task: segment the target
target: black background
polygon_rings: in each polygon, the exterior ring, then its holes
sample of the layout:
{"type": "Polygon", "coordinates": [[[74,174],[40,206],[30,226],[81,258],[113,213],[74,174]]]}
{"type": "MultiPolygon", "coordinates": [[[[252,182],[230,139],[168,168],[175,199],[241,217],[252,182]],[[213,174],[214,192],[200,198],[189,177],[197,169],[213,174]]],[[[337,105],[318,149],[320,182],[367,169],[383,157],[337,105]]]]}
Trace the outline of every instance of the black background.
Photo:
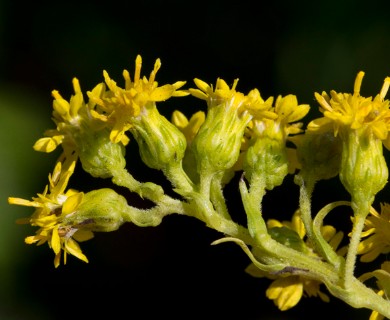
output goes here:
{"type": "MultiPolygon", "coordinates": [[[[369,310],[357,310],[331,297],[331,303],[325,304],[318,298],[303,298],[297,307],[282,313],[264,296],[269,280],[253,278],[243,272],[250,259],[234,244],[209,245],[222,236],[195,219],[173,215],[164,219],[160,226],[153,228],[140,228],[127,223],[116,232],[95,235],[94,239],[80,245],[90,261],[88,265],[70,256],[67,265],[54,269],[53,252],[45,245],[38,247],[24,245],[23,238],[34,233],[33,227],[15,225],[15,219],[29,215],[32,210],[7,205],[7,196],[30,198],[43,190],[57,154],[48,155],[34,152],[31,147],[47,128],[51,128],[52,90],[57,89],[67,99],[73,93],[71,79],[77,76],[84,92],[101,82],[104,68],[121,86],[123,68],[133,72],[136,54],[143,56],[143,74],[148,75],[158,57],[162,60],[162,67],[157,75],[157,81],[162,84],[185,80],[191,88],[195,77],[213,84],[219,76],[230,84],[239,77],[238,90],[245,93],[257,87],[264,98],[292,93],[297,95],[299,103],[308,103],[313,107],[309,116],[319,116],[312,92],[332,89],[351,93],[356,73],[361,70],[366,72],[361,93],[369,97],[378,93],[385,77],[390,75],[389,53],[390,39],[389,5],[384,1],[238,1],[231,3],[224,1],[108,1],[101,3],[90,1],[35,1],[23,2],[0,0],[0,61],[1,159],[0,270],[0,319],[58,319],[81,318],[140,319],[159,318],[182,319],[203,318],[230,319],[309,319],[319,316],[341,319],[368,319],[369,310]]],[[[289,176],[284,186],[265,195],[264,211],[266,216],[284,219],[291,215],[297,205],[298,190],[289,176]]],[[[333,200],[349,200],[337,178],[319,185],[314,197],[314,210],[333,200]]],[[[190,114],[205,107],[199,99],[175,98],[161,104],[160,111],[168,117],[174,109],[179,108],[190,114]]],[[[127,151],[128,169],[141,179],[165,183],[159,173],[143,169],[134,146],[127,151]]],[[[71,187],[84,191],[110,185],[109,181],[93,179],[79,170],[70,182],[71,187]]],[[[246,222],[237,199],[237,178],[225,191],[235,219],[246,222]]],[[[348,213],[332,214],[333,223],[348,227],[348,213]]],[[[378,202],[387,200],[385,190],[378,195],[378,202]]]]}

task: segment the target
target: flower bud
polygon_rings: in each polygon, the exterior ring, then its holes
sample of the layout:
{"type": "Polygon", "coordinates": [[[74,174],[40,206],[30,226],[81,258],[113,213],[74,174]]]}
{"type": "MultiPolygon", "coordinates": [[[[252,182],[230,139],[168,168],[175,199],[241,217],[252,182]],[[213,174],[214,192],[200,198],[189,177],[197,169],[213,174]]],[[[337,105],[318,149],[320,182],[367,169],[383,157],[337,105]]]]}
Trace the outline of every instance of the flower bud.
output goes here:
{"type": "Polygon", "coordinates": [[[192,145],[198,168],[199,173],[206,171],[216,171],[230,169],[236,163],[239,156],[242,139],[245,128],[250,119],[250,115],[245,113],[237,114],[236,109],[225,107],[216,106],[212,108],[209,108],[205,122],[200,128],[197,135],[194,140],[192,145]]]}
{"type": "Polygon", "coordinates": [[[111,133],[106,129],[101,130],[82,130],[79,136],[77,136],[77,145],[80,159],[83,169],[94,177],[104,178],[108,178],[113,176],[112,172],[125,168],[126,162],[124,157],[125,153],[125,147],[120,143],[113,143],[110,139],[109,134],[111,133]]]}
{"type": "Polygon", "coordinates": [[[144,163],[151,168],[159,170],[163,170],[170,164],[179,162],[183,159],[187,145],[185,136],[183,134],[175,125],[170,122],[163,116],[159,114],[156,108],[144,110],[148,115],[143,115],[136,121],[134,121],[131,131],[138,144],[141,158],[144,163]]]}
{"type": "Polygon", "coordinates": [[[343,139],[343,147],[340,174],[340,179],[342,183],[351,196],[354,203],[365,207],[368,206],[367,211],[373,202],[376,194],[384,187],[388,179],[388,168],[383,153],[383,148],[382,141],[373,135],[361,130],[348,130],[343,139]]]}
{"type": "Polygon", "coordinates": [[[84,229],[96,232],[109,232],[117,230],[125,221],[122,215],[127,209],[127,202],[125,198],[109,188],[104,188],[102,189],[94,190],[84,194],[83,200],[75,212],[65,216],[61,224],[64,226],[70,226],[77,229],[84,229]]]}
{"type": "Polygon", "coordinates": [[[300,171],[300,175],[310,178],[316,181],[328,179],[335,177],[339,173],[341,160],[341,154],[342,146],[341,141],[338,136],[335,137],[333,133],[329,132],[321,133],[313,133],[307,130],[305,134],[290,137],[290,139],[297,147],[297,153],[298,161],[301,167],[300,171]]]}
{"type": "Polygon", "coordinates": [[[265,188],[271,190],[276,186],[281,185],[285,177],[288,173],[288,165],[287,150],[285,144],[285,140],[283,136],[283,132],[271,126],[263,132],[262,136],[255,137],[251,139],[250,144],[246,152],[243,164],[245,175],[250,183],[256,177],[262,176],[265,180],[265,188]]]}

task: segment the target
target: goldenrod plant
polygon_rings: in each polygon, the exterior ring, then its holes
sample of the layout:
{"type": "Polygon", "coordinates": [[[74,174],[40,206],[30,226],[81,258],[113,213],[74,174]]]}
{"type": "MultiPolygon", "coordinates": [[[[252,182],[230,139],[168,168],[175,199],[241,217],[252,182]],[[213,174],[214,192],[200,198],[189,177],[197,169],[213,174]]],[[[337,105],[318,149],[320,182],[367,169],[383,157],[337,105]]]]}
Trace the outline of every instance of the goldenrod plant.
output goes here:
{"type": "Polygon", "coordinates": [[[78,79],[73,79],[74,94],[67,100],[56,90],[52,92],[54,128],[48,130],[33,146],[36,151],[50,153],[58,148],[62,150],[44,190],[31,200],[9,197],[9,204],[34,207],[33,216],[16,221],[37,227],[36,233],[24,239],[27,244],[47,244],[54,252],[54,267],[67,263],[68,254],[88,263],[88,258],[81,250],[80,243],[93,238],[95,232],[113,232],[127,222],[143,227],[160,225],[166,215],[177,214],[198,219],[222,235],[212,245],[230,242],[241,247],[248,257],[247,273],[272,280],[265,294],[282,311],[292,308],[305,296],[317,296],[326,303],[333,296],[353,307],[372,310],[370,320],[390,318],[390,261],[383,259],[390,250],[390,205],[382,202],[377,212],[376,194],[385,187],[388,180],[388,169],[382,146],[390,150],[390,119],[389,100],[385,100],[390,84],[390,77],[386,78],[378,94],[373,98],[359,95],[364,72],[357,73],[352,93],[326,92],[313,94],[322,117],[303,123],[310,110],[309,104],[299,104],[296,95],[263,98],[257,88],[246,93],[238,92],[238,78],[230,85],[219,77],[214,85],[194,78],[194,87],[185,89],[185,80],[159,86],[155,76],[162,64],[158,58],[149,76],[141,76],[142,56],[136,56],[134,74],[123,71],[124,85],[120,86],[104,71],[104,81],[83,94],[78,79]],[[294,175],[294,181],[299,191],[298,208],[291,208],[291,220],[264,219],[263,200],[267,192],[282,187],[287,175],[294,175]],[[149,208],[139,208],[111,187],[85,192],[72,189],[69,185],[77,165],[96,179],[103,179],[152,203],[149,208]],[[312,195],[318,181],[338,177],[350,197],[326,205],[317,212],[313,212],[312,195]],[[146,167],[161,171],[173,188],[168,192],[156,182],[137,180],[130,170],[132,157],[125,157],[126,146],[137,143],[140,157],[146,167]],[[183,111],[175,110],[169,120],[159,112],[157,104],[172,98],[204,100],[206,111],[196,110],[188,118],[183,111]],[[342,209],[350,216],[352,229],[345,232],[323,221],[334,208],[342,209]],[[236,223],[227,201],[241,202],[247,223],[236,223]],[[239,177],[237,199],[225,199],[224,188],[235,181],[234,176],[239,177]],[[373,270],[358,275],[357,263],[371,264],[373,270]],[[379,266],[372,261],[383,261],[379,266]]]}

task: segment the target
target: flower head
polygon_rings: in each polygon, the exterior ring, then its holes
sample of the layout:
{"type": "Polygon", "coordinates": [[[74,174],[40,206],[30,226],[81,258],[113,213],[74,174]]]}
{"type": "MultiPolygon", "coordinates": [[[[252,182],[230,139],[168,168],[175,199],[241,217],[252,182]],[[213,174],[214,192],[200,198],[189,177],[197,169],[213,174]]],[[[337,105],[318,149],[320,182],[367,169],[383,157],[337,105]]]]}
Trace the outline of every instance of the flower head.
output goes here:
{"type": "Polygon", "coordinates": [[[254,116],[252,121],[251,130],[253,136],[259,136],[268,135],[266,136],[281,138],[285,141],[288,135],[302,132],[302,123],[296,122],[300,120],[309,112],[310,106],[306,104],[299,105],[295,95],[287,95],[286,97],[278,96],[273,107],[272,108],[273,98],[271,97],[263,103],[268,106],[266,113],[251,109],[250,110],[254,116]]]}
{"type": "Polygon", "coordinates": [[[266,188],[270,190],[282,183],[285,177],[289,172],[293,173],[298,165],[296,161],[288,161],[296,158],[293,149],[288,149],[286,145],[287,138],[291,134],[300,133],[302,124],[296,122],[305,116],[310,108],[308,104],[298,105],[297,98],[293,95],[288,95],[284,97],[280,96],[276,99],[274,108],[272,105],[273,99],[269,99],[263,102],[263,105],[267,105],[267,113],[252,112],[255,110],[248,110],[253,114],[253,118],[248,126],[246,134],[248,141],[246,150],[243,151],[243,166],[246,176],[249,181],[254,180],[251,176],[263,175],[266,183],[266,188]]]}
{"type": "Polygon", "coordinates": [[[340,135],[342,150],[339,176],[342,183],[352,198],[353,207],[360,208],[360,214],[367,214],[376,194],[386,185],[388,177],[388,169],[383,154],[382,141],[385,146],[389,146],[389,139],[388,132],[390,128],[390,119],[389,100],[384,100],[390,85],[390,77],[386,78],[380,92],[374,99],[362,97],[359,92],[364,74],[361,70],[357,75],[354,86],[353,94],[347,93],[337,93],[332,90],[329,95],[323,91],[322,95],[315,93],[316,98],[320,105],[320,109],[324,117],[311,121],[308,125],[308,130],[320,133],[331,132],[336,136],[340,135]]]}
{"type": "Polygon", "coordinates": [[[110,137],[112,141],[116,143],[125,139],[125,132],[133,126],[132,122],[139,117],[148,108],[155,108],[155,103],[166,100],[171,97],[176,97],[188,95],[186,91],[177,90],[186,83],[183,81],[179,81],[173,84],[169,84],[161,86],[155,81],[156,73],[160,69],[161,65],[160,59],[157,59],[149,78],[141,77],[141,72],[142,58],[138,54],[135,64],[135,71],[133,81],[127,69],[123,71],[123,76],[125,80],[125,88],[118,87],[115,81],[111,79],[106,71],[103,72],[105,83],[105,87],[103,84],[103,93],[91,91],[87,93],[90,99],[96,103],[97,107],[91,110],[92,116],[108,123],[112,129],[110,137]]]}
{"type": "Polygon", "coordinates": [[[365,239],[360,242],[358,249],[358,254],[362,255],[360,259],[363,262],[370,262],[374,260],[381,254],[386,254],[390,252],[390,204],[386,203],[381,203],[381,213],[378,213],[375,209],[371,207],[370,213],[367,217],[365,221],[365,225],[364,230],[361,237],[365,239]]]}
{"type": "Polygon", "coordinates": [[[73,80],[73,87],[76,94],[71,97],[69,102],[64,99],[57,90],[52,90],[52,96],[54,97],[53,106],[53,120],[57,126],[56,129],[46,130],[44,138],[40,138],[34,145],[34,149],[37,151],[47,152],[51,152],[55,150],[57,146],[62,145],[66,154],[72,154],[77,148],[75,140],[75,135],[81,128],[83,119],[87,118],[86,108],[80,86],[79,82],[75,77],[73,80]]]}
{"type": "Polygon", "coordinates": [[[321,95],[315,92],[315,97],[320,105],[320,111],[323,113],[324,117],[316,119],[309,123],[308,130],[319,131],[323,132],[328,131],[333,131],[335,135],[340,133],[343,134],[345,130],[363,129],[366,134],[374,134],[378,139],[382,140],[388,149],[390,146],[390,139],[387,134],[390,128],[390,119],[389,100],[384,99],[388,91],[390,84],[390,77],[385,78],[381,91],[372,100],[372,97],[365,98],[360,95],[360,89],[364,75],[364,71],[360,71],[357,75],[354,86],[354,90],[353,94],[347,93],[338,93],[333,90],[330,92],[330,96],[324,92],[321,95]]]}
{"type": "Polygon", "coordinates": [[[231,87],[222,79],[218,78],[215,87],[206,83],[199,79],[194,79],[197,89],[190,88],[189,91],[192,95],[207,102],[208,108],[206,118],[197,135],[194,140],[193,146],[195,155],[198,159],[198,170],[209,170],[205,168],[212,168],[212,170],[230,169],[235,165],[238,159],[245,130],[254,115],[265,117],[274,117],[273,113],[269,112],[270,104],[262,99],[258,90],[254,88],[246,95],[236,90],[238,79],[235,79],[231,87]]]}
{"type": "Polygon", "coordinates": [[[85,262],[89,262],[82,252],[77,241],[83,241],[91,239],[94,234],[90,231],[83,230],[73,226],[68,226],[61,223],[64,218],[74,214],[82,201],[84,194],[72,189],[65,191],[70,177],[73,173],[75,165],[75,159],[70,158],[63,161],[58,161],[52,174],[49,175],[49,183],[46,187],[43,193],[39,194],[31,201],[23,199],[10,197],[8,200],[10,204],[29,206],[36,208],[33,214],[30,218],[21,219],[16,222],[23,224],[28,224],[39,227],[35,235],[27,237],[24,241],[28,244],[34,244],[41,245],[47,242],[50,248],[54,251],[55,255],[54,263],[57,268],[60,263],[62,251],[65,265],[68,253],[73,255],[85,262]]]}

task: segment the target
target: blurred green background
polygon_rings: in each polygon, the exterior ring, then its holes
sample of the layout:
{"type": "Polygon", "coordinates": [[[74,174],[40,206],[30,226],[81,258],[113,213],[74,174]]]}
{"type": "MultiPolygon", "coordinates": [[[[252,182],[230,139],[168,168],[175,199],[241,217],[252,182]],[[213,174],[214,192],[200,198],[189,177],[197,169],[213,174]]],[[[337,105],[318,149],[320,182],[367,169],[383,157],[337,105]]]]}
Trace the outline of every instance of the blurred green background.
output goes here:
{"type": "MultiPolygon", "coordinates": [[[[7,196],[14,196],[29,199],[43,190],[58,154],[42,154],[33,151],[32,146],[47,128],[51,128],[52,90],[57,89],[67,99],[73,93],[71,79],[76,76],[85,92],[103,80],[102,69],[107,70],[113,79],[122,84],[121,70],[128,69],[132,75],[136,54],[143,56],[143,74],[149,75],[157,58],[161,59],[163,65],[156,78],[161,84],[184,80],[192,87],[195,76],[211,84],[220,76],[229,83],[239,77],[238,90],[245,93],[256,87],[264,98],[292,93],[298,95],[298,102],[312,104],[312,116],[319,115],[312,93],[333,90],[351,92],[357,71],[366,71],[361,93],[370,97],[378,93],[386,76],[390,76],[390,7],[388,1],[253,1],[243,0],[234,2],[202,0],[194,1],[112,1],[100,3],[90,0],[46,1],[22,1],[0,0],[0,164],[1,181],[0,188],[0,320],[15,320],[87,318],[134,319],[156,318],[185,319],[189,318],[244,319],[308,319],[318,315],[340,319],[368,319],[368,310],[356,310],[333,298],[328,305],[315,298],[306,298],[296,307],[282,314],[264,295],[269,282],[264,279],[253,279],[243,271],[250,259],[234,244],[209,245],[221,236],[201,223],[187,217],[169,216],[159,227],[141,229],[126,223],[118,232],[97,235],[81,247],[91,262],[87,265],[70,256],[67,265],[54,269],[53,252],[45,245],[40,247],[24,245],[24,237],[34,234],[35,228],[15,224],[15,219],[31,215],[33,209],[8,205],[7,196]]],[[[266,212],[290,215],[296,207],[298,193],[291,179],[287,179],[285,186],[268,194],[264,206],[266,212]]],[[[315,206],[320,207],[329,201],[349,199],[335,179],[319,186],[315,206]]],[[[168,116],[177,107],[189,114],[205,107],[198,99],[180,98],[161,104],[161,112],[168,116]]],[[[86,192],[109,183],[93,179],[78,171],[71,181],[71,186],[86,192]]],[[[140,172],[135,148],[128,151],[131,167],[140,172]]],[[[139,179],[159,179],[158,173],[145,173],[139,179]]],[[[227,189],[227,196],[236,194],[237,184],[227,189]]],[[[388,191],[383,191],[377,199],[388,200],[388,191]]],[[[344,214],[340,219],[349,220],[344,214]]]]}

